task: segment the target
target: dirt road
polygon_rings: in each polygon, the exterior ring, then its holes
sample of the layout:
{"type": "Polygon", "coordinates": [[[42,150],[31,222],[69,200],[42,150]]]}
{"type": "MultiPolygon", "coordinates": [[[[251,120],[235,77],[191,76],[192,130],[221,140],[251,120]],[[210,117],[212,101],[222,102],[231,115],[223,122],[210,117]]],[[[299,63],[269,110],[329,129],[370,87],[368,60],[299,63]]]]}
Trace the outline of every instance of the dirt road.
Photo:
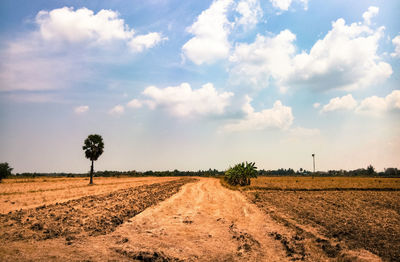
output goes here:
{"type": "Polygon", "coordinates": [[[163,256],[169,259],[211,261],[241,260],[246,261],[285,261],[289,260],[282,244],[273,237],[272,233],[283,228],[247,200],[241,193],[223,188],[218,179],[201,179],[197,182],[185,185],[180,192],[169,199],[152,208],[146,210],[118,228],[114,234],[123,237],[123,244],[116,248],[117,251],[133,258],[138,258],[138,254],[142,256],[163,256]]]}
{"type": "MultiPolygon", "coordinates": [[[[174,186],[177,182],[166,182],[171,185],[171,197],[125,219],[109,230],[105,227],[95,229],[102,234],[75,234],[73,240],[65,238],[63,234],[56,235],[51,238],[31,238],[3,242],[0,251],[0,258],[5,261],[49,261],[154,261],[336,261],[337,256],[329,258],[329,252],[326,252],[327,247],[337,248],[336,244],[318,234],[315,229],[299,225],[283,215],[276,219],[277,213],[269,213],[268,209],[260,209],[241,193],[222,187],[218,179],[210,178],[200,178],[196,180],[188,180],[180,185],[174,186]],[[179,192],[173,195],[172,190],[179,186],[179,192]]],[[[129,195],[122,197],[126,190],[115,192],[120,198],[105,196],[94,197],[96,202],[104,204],[107,212],[100,211],[101,217],[93,216],[86,212],[88,221],[107,221],[115,216],[110,204],[105,203],[101,198],[107,197],[114,201],[119,213],[128,214],[133,204],[122,205],[124,198],[135,198],[129,195]]],[[[87,198],[75,200],[82,204],[70,208],[70,210],[87,208],[87,198]]],[[[374,258],[358,259],[360,255],[355,254],[356,258],[342,261],[380,261],[374,258]]],[[[18,236],[23,236],[27,232],[25,224],[31,221],[23,222],[22,230],[18,236]]],[[[149,194],[158,198],[168,194],[162,193],[149,194]]],[[[58,226],[68,231],[68,223],[58,226]]],[[[138,196],[143,196],[148,193],[142,192],[138,196]]],[[[19,212],[9,214],[13,216],[19,212]]],[[[136,200],[131,202],[137,205],[136,200]]]]}

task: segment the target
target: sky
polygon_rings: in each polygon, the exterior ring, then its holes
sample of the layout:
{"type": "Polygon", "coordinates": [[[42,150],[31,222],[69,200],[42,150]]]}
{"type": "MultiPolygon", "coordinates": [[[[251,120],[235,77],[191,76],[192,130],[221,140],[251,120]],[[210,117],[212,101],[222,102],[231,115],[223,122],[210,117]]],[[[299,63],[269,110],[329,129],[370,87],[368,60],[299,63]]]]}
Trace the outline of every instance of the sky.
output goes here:
{"type": "Polygon", "coordinates": [[[15,172],[87,172],[91,166],[82,149],[84,139],[90,134],[101,134],[105,144],[104,154],[95,163],[95,170],[173,170],[226,169],[239,162],[252,161],[260,169],[294,168],[312,170],[311,154],[315,153],[317,170],[366,168],[370,164],[380,171],[388,167],[400,167],[400,19],[400,2],[396,0],[217,0],[189,1],[167,0],[121,0],[93,1],[1,0],[0,5],[0,162],[8,162],[15,172]]]}

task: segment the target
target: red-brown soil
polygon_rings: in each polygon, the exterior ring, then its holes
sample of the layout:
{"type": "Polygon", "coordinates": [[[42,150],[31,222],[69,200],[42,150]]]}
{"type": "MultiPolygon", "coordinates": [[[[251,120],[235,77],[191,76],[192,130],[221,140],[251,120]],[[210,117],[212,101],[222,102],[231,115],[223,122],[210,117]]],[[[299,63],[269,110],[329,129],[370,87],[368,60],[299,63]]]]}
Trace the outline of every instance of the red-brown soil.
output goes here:
{"type": "Polygon", "coordinates": [[[246,192],[247,196],[260,208],[277,220],[283,221],[295,229],[304,236],[314,239],[331,258],[341,258],[344,249],[358,250],[365,249],[379,256],[386,261],[400,261],[400,191],[343,191],[339,190],[333,191],[285,191],[275,190],[269,191],[264,190],[260,191],[246,192]],[[312,227],[312,231],[303,230],[308,227],[312,227]],[[329,241],[324,240],[326,237],[329,241]]]}
{"type": "Polygon", "coordinates": [[[65,238],[69,245],[73,239],[89,236],[103,235],[112,232],[119,225],[138,214],[147,208],[160,202],[166,199],[179,191],[180,187],[186,183],[196,181],[193,179],[187,178],[164,183],[157,183],[126,189],[118,190],[114,192],[106,194],[93,196],[89,196],[50,205],[44,205],[31,209],[14,211],[7,214],[0,214],[0,239],[4,241],[35,240],[42,240],[54,238],[65,238]]]}
{"type": "MultiPolygon", "coordinates": [[[[89,196],[54,204],[12,212],[0,216],[0,260],[5,261],[242,261],[380,261],[379,257],[365,250],[363,244],[353,246],[349,239],[340,239],[332,234],[333,230],[315,222],[310,218],[300,216],[301,205],[305,203],[319,212],[321,210],[309,203],[320,201],[320,191],[302,193],[310,193],[309,198],[291,203],[295,197],[288,197],[287,192],[267,197],[268,191],[243,193],[222,187],[219,180],[211,178],[202,178],[196,179],[187,178],[178,180],[118,190],[111,193],[89,196]]],[[[328,207],[329,215],[335,220],[341,214],[334,216],[328,207]]],[[[344,212],[340,208],[336,212],[344,212]]],[[[345,221],[352,219],[350,215],[345,221]]],[[[342,206],[345,211],[348,206],[342,206]]]]}

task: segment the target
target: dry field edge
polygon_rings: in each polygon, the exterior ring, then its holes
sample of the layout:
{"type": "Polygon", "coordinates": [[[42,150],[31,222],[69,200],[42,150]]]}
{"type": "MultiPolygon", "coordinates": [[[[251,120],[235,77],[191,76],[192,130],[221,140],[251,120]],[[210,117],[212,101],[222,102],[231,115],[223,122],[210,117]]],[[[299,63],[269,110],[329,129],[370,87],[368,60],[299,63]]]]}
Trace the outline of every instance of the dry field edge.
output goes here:
{"type": "Polygon", "coordinates": [[[35,208],[23,209],[12,211],[6,214],[0,214],[0,239],[5,242],[11,241],[42,240],[56,238],[65,238],[68,244],[77,238],[107,234],[113,231],[124,222],[142,212],[147,208],[156,204],[170,197],[177,192],[184,184],[196,181],[196,179],[190,178],[184,178],[162,183],[156,183],[123,189],[100,195],[82,197],[64,202],[46,205],[42,205],[35,208]]]}
{"type": "Polygon", "coordinates": [[[297,231],[299,235],[314,239],[331,258],[339,259],[344,250],[366,250],[378,256],[384,261],[400,261],[400,178],[323,178],[319,177],[311,178],[287,177],[260,177],[251,181],[253,185],[242,188],[228,186],[222,178],[220,183],[228,188],[241,191],[247,198],[275,220],[283,223],[297,231]],[[274,182],[276,186],[271,186],[274,182]]]}
{"type": "Polygon", "coordinates": [[[400,191],[400,188],[288,188],[268,187],[256,187],[252,186],[250,187],[241,189],[241,190],[246,191],[260,190],[267,191],[313,191],[317,192],[322,191],[390,191],[400,191]]]}

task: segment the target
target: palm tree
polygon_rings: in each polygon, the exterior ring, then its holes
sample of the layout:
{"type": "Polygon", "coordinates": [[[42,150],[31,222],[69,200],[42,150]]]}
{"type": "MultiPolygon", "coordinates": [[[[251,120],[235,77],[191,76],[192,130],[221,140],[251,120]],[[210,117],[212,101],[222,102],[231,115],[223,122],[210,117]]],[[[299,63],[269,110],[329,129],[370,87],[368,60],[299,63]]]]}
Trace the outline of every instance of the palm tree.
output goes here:
{"type": "Polygon", "coordinates": [[[101,136],[97,134],[91,134],[85,139],[84,144],[82,148],[85,152],[86,159],[87,158],[91,160],[90,180],[89,184],[93,184],[93,179],[94,163],[100,156],[103,152],[104,146],[103,140],[101,136]]]}

